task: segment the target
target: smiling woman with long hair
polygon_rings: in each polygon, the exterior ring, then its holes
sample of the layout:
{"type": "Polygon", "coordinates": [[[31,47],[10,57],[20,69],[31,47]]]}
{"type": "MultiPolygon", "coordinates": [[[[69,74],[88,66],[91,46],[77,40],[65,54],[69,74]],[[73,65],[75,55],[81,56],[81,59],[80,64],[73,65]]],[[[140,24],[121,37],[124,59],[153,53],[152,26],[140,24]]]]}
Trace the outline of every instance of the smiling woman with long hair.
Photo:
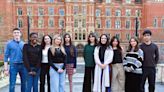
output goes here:
{"type": "Polygon", "coordinates": [[[52,38],[48,35],[44,35],[42,39],[41,45],[42,49],[42,59],[41,66],[40,81],[40,92],[45,92],[45,80],[47,77],[47,81],[48,87],[46,88],[48,88],[47,92],[50,92],[50,80],[49,69],[50,67],[48,63],[48,50],[52,44],[52,38]]]}
{"type": "Polygon", "coordinates": [[[73,75],[76,71],[76,65],[77,59],[76,61],[77,57],[77,52],[76,48],[72,43],[70,34],[66,33],[63,38],[64,40],[64,47],[67,55],[66,66],[66,71],[68,75],[69,84],[70,90],[70,92],[72,92],[73,88],[72,81],[72,77],[73,75]]]}
{"type": "Polygon", "coordinates": [[[50,66],[50,88],[51,92],[64,92],[65,86],[65,69],[66,53],[63,46],[62,42],[62,38],[59,34],[55,34],[57,35],[54,35],[52,45],[53,46],[49,48],[48,53],[48,59],[50,66]]]}
{"type": "Polygon", "coordinates": [[[129,42],[129,46],[125,56],[124,59],[123,63],[125,71],[125,92],[140,92],[140,87],[142,75],[142,67],[141,69],[142,65],[143,57],[143,52],[139,47],[138,45],[139,43],[138,39],[134,37],[132,37],[129,42]]]}
{"type": "Polygon", "coordinates": [[[94,81],[93,92],[110,92],[110,77],[111,67],[108,65],[112,62],[113,56],[113,51],[111,46],[109,46],[109,38],[107,34],[102,34],[100,37],[99,45],[97,46],[96,47],[94,51],[94,57],[96,65],[95,68],[95,74],[94,81]]]}

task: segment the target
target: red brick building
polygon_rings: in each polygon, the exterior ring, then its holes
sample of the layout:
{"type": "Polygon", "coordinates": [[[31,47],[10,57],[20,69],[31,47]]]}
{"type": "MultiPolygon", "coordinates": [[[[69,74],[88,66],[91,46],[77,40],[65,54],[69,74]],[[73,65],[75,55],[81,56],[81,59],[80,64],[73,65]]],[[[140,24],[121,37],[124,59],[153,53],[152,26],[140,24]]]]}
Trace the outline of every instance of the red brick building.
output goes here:
{"type": "Polygon", "coordinates": [[[38,32],[40,37],[45,34],[50,34],[52,35],[56,33],[62,33],[67,32],[71,34],[74,41],[76,45],[79,44],[83,44],[87,39],[88,34],[91,32],[95,32],[100,35],[102,33],[106,33],[112,36],[116,35],[120,38],[122,42],[127,42],[132,35],[133,37],[136,33],[136,19],[137,17],[138,29],[138,34],[140,38],[144,29],[148,28],[152,30],[153,34],[153,41],[163,42],[164,36],[164,0],[0,0],[0,49],[1,54],[3,46],[2,44],[12,37],[12,29],[15,27],[20,27],[23,32],[23,37],[27,42],[27,16],[29,16],[30,26],[30,31],[38,32]]]}
{"type": "Polygon", "coordinates": [[[23,38],[27,39],[27,16],[31,17],[30,18],[30,31],[35,31],[39,33],[39,35],[48,34],[53,34],[58,33],[67,32],[71,33],[74,41],[79,42],[86,40],[87,36],[90,32],[96,32],[99,34],[103,33],[107,33],[111,36],[116,35],[120,38],[122,42],[127,41],[130,37],[135,35],[136,26],[136,17],[138,20],[138,31],[139,37],[145,28],[150,28],[153,32],[153,40],[162,40],[161,36],[164,32],[164,13],[162,9],[164,8],[164,2],[161,0],[1,0],[0,11],[0,25],[1,29],[0,29],[2,40],[6,40],[10,38],[12,28],[16,27],[20,27],[23,31],[23,38]]]}

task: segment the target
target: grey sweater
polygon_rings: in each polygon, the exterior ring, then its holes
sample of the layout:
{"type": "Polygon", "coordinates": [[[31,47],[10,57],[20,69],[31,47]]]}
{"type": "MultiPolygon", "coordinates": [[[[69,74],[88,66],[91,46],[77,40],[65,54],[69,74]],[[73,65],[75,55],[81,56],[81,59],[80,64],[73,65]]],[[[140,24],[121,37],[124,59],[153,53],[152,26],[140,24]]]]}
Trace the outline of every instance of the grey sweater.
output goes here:
{"type": "Polygon", "coordinates": [[[143,51],[144,52],[144,56],[143,67],[156,67],[157,62],[158,64],[159,57],[159,53],[158,48],[156,44],[152,43],[149,45],[148,45],[144,43],[143,42],[140,46],[140,47],[143,51]]]}

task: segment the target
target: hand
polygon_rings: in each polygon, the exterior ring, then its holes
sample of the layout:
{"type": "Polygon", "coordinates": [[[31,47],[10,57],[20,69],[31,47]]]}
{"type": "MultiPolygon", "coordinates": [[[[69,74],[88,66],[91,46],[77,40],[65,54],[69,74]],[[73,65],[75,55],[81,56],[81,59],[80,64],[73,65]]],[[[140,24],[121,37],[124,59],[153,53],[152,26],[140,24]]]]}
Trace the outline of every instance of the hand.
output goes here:
{"type": "Polygon", "coordinates": [[[74,67],[73,72],[74,73],[76,73],[76,69],[74,67]]]}
{"type": "Polygon", "coordinates": [[[33,75],[33,72],[31,71],[27,73],[30,75],[33,75]]]}
{"type": "Polygon", "coordinates": [[[5,77],[6,76],[10,75],[9,74],[9,70],[4,70],[5,77]]]}
{"type": "Polygon", "coordinates": [[[63,73],[65,71],[62,69],[58,69],[58,73],[63,73]]]}
{"type": "Polygon", "coordinates": [[[107,65],[106,64],[102,64],[102,69],[105,69],[107,65]]]}

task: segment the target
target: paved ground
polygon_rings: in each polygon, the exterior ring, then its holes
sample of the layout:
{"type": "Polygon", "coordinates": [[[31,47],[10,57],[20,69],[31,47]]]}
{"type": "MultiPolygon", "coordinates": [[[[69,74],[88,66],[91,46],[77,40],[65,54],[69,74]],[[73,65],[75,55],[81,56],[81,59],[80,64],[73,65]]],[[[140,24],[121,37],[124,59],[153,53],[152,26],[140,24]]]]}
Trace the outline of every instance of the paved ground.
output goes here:
{"type": "MultiPolygon", "coordinates": [[[[84,63],[78,63],[77,69],[77,73],[74,75],[73,80],[73,86],[74,84],[73,92],[82,92],[83,77],[84,75],[84,63]]],[[[164,84],[158,83],[156,83],[156,91],[154,92],[164,92],[164,84]]],[[[8,89],[9,86],[7,86],[9,85],[5,86],[1,88],[0,87],[0,92],[9,92],[8,89]]],[[[20,92],[20,83],[21,82],[17,81],[17,86],[16,84],[15,92],[20,92]]],[[[68,92],[69,92],[69,89],[67,75],[66,78],[66,87],[65,91],[68,92]]],[[[6,83],[8,81],[3,82],[5,83],[1,82],[0,81],[0,86],[6,83]]],[[[146,87],[146,92],[148,92],[147,89],[148,85],[146,83],[145,89],[146,87]]],[[[82,61],[81,59],[80,61],[82,61]]],[[[19,81],[19,78],[18,79],[19,81]]]]}

